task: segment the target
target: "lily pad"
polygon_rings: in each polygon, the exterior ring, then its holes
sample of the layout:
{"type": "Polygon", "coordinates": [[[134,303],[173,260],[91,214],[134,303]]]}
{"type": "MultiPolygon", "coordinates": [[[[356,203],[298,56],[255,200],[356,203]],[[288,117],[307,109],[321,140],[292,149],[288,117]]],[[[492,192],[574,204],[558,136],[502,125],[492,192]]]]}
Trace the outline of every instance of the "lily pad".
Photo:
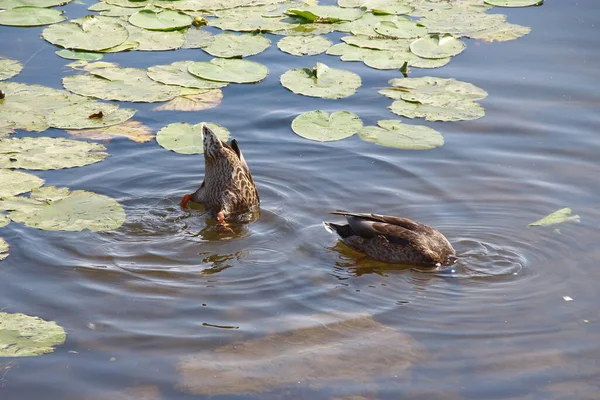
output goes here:
{"type": "Polygon", "coordinates": [[[18,7],[7,10],[0,11],[0,25],[15,26],[25,27],[49,25],[57,23],[65,20],[62,10],[58,10],[39,7],[18,7]]]}
{"type": "Polygon", "coordinates": [[[11,59],[4,58],[0,58],[0,81],[8,79],[13,77],[20,73],[23,69],[23,65],[19,61],[11,59]]]}
{"type": "Polygon", "coordinates": [[[409,51],[409,46],[412,41],[411,39],[395,39],[361,36],[346,36],[341,38],[342,41],[348,44],[355,46],[372,49],[394,51],[409,51]]]}
{"type": "Polygon", "coordinates": [[[372,53],[363,58],[363,62],[368,66],[372,68],[385,70],[392,69],[401,69],[407,66],[422,68],[438,68],[447,64],[450,60],[450,58],[431,59],[425,59],[420,57],[409,51],[373,51],[372,53]]]}
{"type": "Polygon", "coordinates": [[[316,5],[314,6],[309,6],[293,8],[289,8],[286,12],[286,14],[300,17],[312,22],[326,23],[330,23],[342,21],[352,21],[358,19],[364,14],[364,10],[353,8],[343,8],[335,6],[322,6],[316,5]]]}
{"type": "Polygon", "coordinates": [[[420,23],[426,26],[430,33],[437,33],[444,34],[448,33],[456,36],[488,29],[491,29],[501,25],[505,22],[506,16],[501,14],[486,14],[479,12],[469,12],[464,10],[454,9],[441,9],[426,14],[426,16],[420,19],[420,23]]]}
{"type": "Polygon", "coordinates": [[[494,6],[503,7],[521,7],[538,6],[543,4],[544,0],[484,0],[486,4],[494,6]]]}
{"type": "Polygon", "coordinates": [[[90,143],[59,138],[38,137],[40,138],[16,138],[0,139],[0,168],[19,168],[35,170],[48,170],[77,167],[92,164],[103,160],[108,154],[104,152],[105,147],[99,144],[90,143]]]}
{"type": "Polygon", "coordinates": [[[166,10],[156,12],[150,9],[143,9],[131,15],[128,20],[132,25],[149,30],[166,31],[181,29],[188,27],[192,24],[193,19],[188,15],[180,11],[166,10]]]}
{"type": "Polygon", "coordinates": [[[214,108],[221,104],[223,97],[223,92],[219,89],[194,89],[196,90],[191,90],[189,94],[183,94],[165,103],[154,108],[153,111],[184,111],[188,112],[193,111],[199,111],[214,108]]]}
{"type": "Polygon", "coordinates": [[[185,40],[183,48],[203,48],[211,44],[214,39],[214,37],[211,33],[206,31],[199,28],[190,27],[186,30],[185,35],[185,40]]]}
{"type": "Polygon", "coordinates": [[[129,35],[124,23],[120,20],[115,18],[101,16],[89,15],[82,18],[70,20],[69,22],[50,26],[42,31],[42,37],[50,43],[69,49],[76,49],[90,51],[100,51],[114,47],[126,41],[129,35]]]}
{"type": "Polygon", "coordinates": [[[37,356],[55,351],[53,347],[64,343],[66,339],[66,335],[65,330],[54,321],[46,321],[40,318],[21,314],[13,314],[0,312],[0,357],[14,357],[37,356]]]}
{"type": "Polygon", "coordinates": [[[388,37],[399,38],[415,38],[423,36],[427,34],[427,28],[420,24],[413,21],[404,21],[401,20],[397,21],[384,21],[375,26],[374,29],[378,34],[388,37]]]}
{"type": "MultiPolygon", "coordinates": [[[[35,175],[23,172],[9,170],[7,169],[0,169],[0,198],[11,197],[28,192],[43,185],[44,180],[35,175]]],[[[0,226],[2,226],[1,222],[0,226]]]]}
{"type": "Polygon", "coordinates": [[[444,141],[443,136],[437,131],[431,128],[420,125],[408,125],[396,120],[380,120],[378,123],[379,127],[373,126],[368,126],[364,127],[359,131],[359,135],[363,140],[384,146],[413,150],[419,150],[432,149],[443,145],[444,141]]]}
{"type": "Polygon", "coordinates": [[[113,230],[119,228],[125,220],[125,213],[122,206],[112,198],[91,192],[80,190],[70,192],[68,188],[59,188],[51,186],[45,186],[41,188],[32,190],[30,197],[13,197],[0,200],[0,210],[9,211],[8,217],[14,222],[21,223],[37,229],[53,231],[81,231],[87,229],[95,232],[113,230]]]}
{"type": "Polygon", "coordinates": [[[145,143],[153,140],[154,136],[152,130],[147,126],[138,121],[130,120],[119,124],[107,127],[94,129],[66,130],[71,135],[80,138],[95,140],[109,141],[116,137],[121,137],[126,138],[137,143],[145,143]]]}
{"type": "Polygon", "coordinates": [[[115,104],[102,103],[95,101],[89,101],[84,103],[80,103],[62,108],[55,111],[48,116],[48,122],[51,127],[62,129],[85,129],[105,127],[119,124],[133,117],[136,111],[135,109],[130,109],[120,108],[115,104]]]}
{"type": "Polygon", "coordinates": [[[409,5],[407,1],[403,0],[338,0],[338,5],[341,7],[358,7],[365,8],[376,14],[405,14],[412,11],[413,7],[409,5]]]}
{"type": "MultiPolygon", "coordinates": [[[[1,261],[8,257],[9,253],[9,246],[7,242],[1,237],[0,238],[0,261],[1,261]]],[[[9,221],[4,215],[0,215],[0,227],[5,226],[4,222],[8,222],[9,221]]],[[[0,336],[1,334],[1,329],[0,331],[0,336]]],[[[0,344],[1,346],[1,341],[0,344]]]]}
{"type": "Polygon", "coordinates": [[[580,215],[571,215],[573,211],[569,208],[564,208],[559,210],[558,210],[539,220],[529,224],[529,226],[548,226],[557,224],[569,221],[580,222],[580,215]]]}
{"type": "Polygon", "coordinates": [[[425,37],[416,40],[410,44],[410,48],[411,52],[422,58],[437,59],[451,57],[459,54],[466,48],[465,44],[461,41],[448,34],[442,36],[436,34],[425,37]]]}
{"type": "Polygon", "coordinates": [[[169,150],[182,154],[203,154],[203,140],[202,127],[205,123],[222,141],[227,141],[230,135],[229,131],[221,125],[209,122],[202,122],[195,125],[184,123],[175,123],[167,125],[158,132],[156,139],[159,145],[169,150]]]}
{"type": "Polygon", "coordinates": [[[297,27],[300,24],[294,23],[284,22],[282,18],[270,18],[259,15],[248,15],[247,17],[241,18],[217,18],[209,21],[209,25],[225,30],[229,30],[241,32],[270,32],[281,31],[297,27]]]}
{"type": "Polygon", "coordinates": [[[378,33],[373,29],[383,21],[395,21],[399,20],[410,21],[410,18],[401,17],[394,15],[376,15],[370,12],[366,13],[360,18],[353,21],[346,21],[333,24],[336,31],[347,32],[357,35],[362,35],[370,37],[378,36],[378,33]]]}
{"type": "Polygon", "coordinates": [[[214,36],[214,38],[211,44],[202,49],[212,56],[225,58],[242,57],[246,57],[260,53],[267,49],[271,43],[269,39],[261,35],[245,34],[235,34],[226,32],[214,36]]]}
{"type": "Polygon", "coordinates": [[[32,7],[41,7],[43,8],[48,7],[61,6],[67,4],[72,0],[0,0],[0,9],[10,9],[14,8],[31,6],[32,7]]]}
{"type": "Polygon", "coordinates": [[[104,2],[101,1],[87,8],[90,11],[98,11],[101,16],[114,17],[125,17],[127,18],[139,10],[132,8],[122,7],[104,2]]]}
{"type": "Polygon", "coordinates": [[[268,71],[267,67],[259,63],[245,60],[216,58],[208,62],[195,62],[189,65],[188,71],[192,74],[200,78],[219,82],[246,83],[252,83],[261,81],[268,75],[268,71]]]}
{"type": "Polygon", "coordinates": [[[394,101],[389,108],[395,114],[409,118],[424,118],[428,121],[451,121],[472,120],[482,118],[485,114],[484,109],[478,104],[469,100],[449,98],[449,102],[442,104],[436,101],[435,105],[417,102],[410,102],[402,100],[394,101]]]}
{"type": "Polygon", "coordinates": [[[287,53],[298,56],[309,55],[316,55],[325,52],[333,44],[330,40],[321,36],[305,36],[307,37],[298,36],[294,37],[292,36],[281,38],[277,44],[279,49],[287,53]]]}
{"type": "Polygon", "coordinates": [[[164,31],[153,31],[141,28],[131,25],[127,25],[127,29],[129,33],[128,41],[135,42],[138,44],[133,48],[138,51],[162,51],[179,49],[185,44],[185,35],[180,31],[162,32],[164,31]]]}
{"type": "Polygon", "coordinates": [[[361,77],[354,73],[349,71],[339,69],[331,68],[322,63],[318,63],[313,69],[303,68],[290,70],[283,74],[280,79],[283,86],[295,93],[313,97],[319,97],[331,99],[336,99],[350,96],[355,93],[356,89],[361,86],[361,77]]]}
{"type": "Polygon", "coordinates": [[[431,98],[430,102],[435,102],[437,98],[441,99],[440,103],[446,102],[445,97],[452,97],[471,100],[479,100],[487,97],[488,93],[484,90],[470,83],[447,78],[427,77],[422,77],[418,78],[413,78],[393,79],[388,82],[396,89],[379,91],[383,94],[394,99],[402,99],[408,101],[423,101],[422,94],[431,98]]]}
{"type": "Polygon", "coordinates": [[[168,101],[181,94],[181,88],[174,86],[164,85],[149,78],[145,70],[133,68],[100,68],[92,70],[90,75],[86,75],[68,76],[63,78],[63,84],[66,89],[70,91],[81,95],[98,98],[106,100],[112,100],[138,102],[151,102],[168,101]]]}
{"type": "Polygon", "coordinates": [[[372,49],[359,47],[350,45],[345,43],[341,43],[333,46],[329,48],[326,52],[326,54],[331,55],[339,55],[342,61],[363,61],[367,57],[371,55],[379,52],[379,50],[372,49]]]}
{"type": "Polygon", "coordinates": [[[167,65],[160,65],[149,67],[147,74],[150,78],[158,82],[169,85],[173,85],[190,88],[203,89],[217,89],[227,86],[227,82],[219,82],[202,79],[189,73],[188,68],[194,61],[180,61],[167,65]]]}
{"type": "Polygon", "coordinates": [[[10,220],[6,215],[0,214],[0,227],[3,227],[9,224],[10,222],[10,220]]]}
{"type": "Polygon", "coordinates": [[[321,110],[315,110],[297,116],[292,122],[291,126],[293,131],[300,136],[310,140],[323,142],[340,140],[351,136],[358,132],[363,126],[362,122],[358,116],[348,111],[343,111],[335,112],[330,114],[321,110]]]}
{"type": "Polygon", "coordinates": [[[488,29],[471,33],[466,33],[465,36],[470,38],[487,42],[492,42],[496,41],[500,42],[514,40],[524,36],[530,32],[531,28],[525,26],[514,24],[504,23],[492,29],[488,29]]]}
{"type": "Polygon", "coordinates": [[[103,58],[103,54],[101,53],[82,51],[63,49],[54,52],[59,56],[66,59],[76,60],[93,61],[97,61],[103,58]]]}

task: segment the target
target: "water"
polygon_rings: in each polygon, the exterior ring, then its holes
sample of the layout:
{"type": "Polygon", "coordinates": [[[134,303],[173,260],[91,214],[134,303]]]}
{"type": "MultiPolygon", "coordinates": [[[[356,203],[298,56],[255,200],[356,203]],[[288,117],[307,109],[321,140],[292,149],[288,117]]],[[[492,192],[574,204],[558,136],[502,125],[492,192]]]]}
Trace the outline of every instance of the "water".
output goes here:
{"type": "MultiPolygon", "coordinates": [[[[598,310],[598,189],[599,114],[597,37],[600,7],[595,0],[548,1],[542,7],[502,10],[511,22],[533,27],[530,34],[513,42],[487,44],[468,41],[468,49],[441,70],[411,70],[411,77],[430,75],[469,81],[487,90],[485,118],[471,122],[427,123],[444,134],[446,145],[431,151],[403,151],[369,144],[356,137],[326,144],[307,141],[291,133],[290,122],[297,114],[315,109],[355,111],[367,125],[396,117],[386,109],[391,101],[375,92],[399,72],[374,70],[325,55],[299,58],[280,53],[275,46],[252,59],[270,66],[270,77],[255,87],[229,85],[221,107],[196,113],[150,111],[153,105],[135,104],[136,118],[156,131],[169,123],[211,121],[226,125],[240,144],[260,190],[262,214],[257,222],[239,228],[233,238],[214,233],[214,222],[198,211],[178,208],[181,196],[194,190],[202,179],[203,158],[172,153],[152,142],[140,145],[120,138],[106,144],[111,157],[100,163],[80,168],[35,173],[52,185],[89,190],[113,197],[126,207],[128,221],[118,231],[95,234],[39,231],[13,223],[2,229],[2,236],[11,244],[11,254],[0,266],[0,308],[56,321],[67,329],[67,341],[53,353],[38,358],[4,359],[0,362],[1,399],[183,399],[200,398],[247,399],[295,398],[328,399],[354,395],[380,399],[530,399],[597,398],[600,348],[598,310]],[[337,220],[326,212],[338,208],[405,216],[435,226],[452,241],[461,256],[458,264],[440,271],[422,271],[361,260],[322,228],[321,220],[337,220]],[[354,96],[333,102],[291,94],[279,84],[279,75],[291,68],[312,66],[317,60],[361,74],[363,85],[354,96]],[[527,224],[562,207],[571,207],[582,220],[552,228],[529,228],[527,224]],[[351,321],[338,329],[322,330],[323,321],[351,321]],[[184,370],[194,360],[199,360],[195,370],[184,370]]],[[[12,80],[58,87],[68,62],[53,55],[54,48],[38,38],[41,28],[21,29],[0,27],[1,54],[27,63],[23,73],[12,80]]],[[[211,58],[200,50],[112,54],[104,59],[139,68],[186,59],[203,60],[211,58]]],[[[69,19],[85,14],[86,4],[66,6],[69,19]]],[[[51,129],[43,135],[63,137],[65,132],[51,129]]]]}

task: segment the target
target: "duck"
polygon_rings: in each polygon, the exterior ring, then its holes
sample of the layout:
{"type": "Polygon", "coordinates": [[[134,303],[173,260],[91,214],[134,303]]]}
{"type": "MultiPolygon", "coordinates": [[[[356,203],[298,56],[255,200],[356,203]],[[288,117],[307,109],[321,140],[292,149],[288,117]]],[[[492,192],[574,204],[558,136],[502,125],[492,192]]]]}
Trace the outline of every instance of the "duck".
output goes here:
{"type": "Polygon", "coordinates": [[[338,235],[347,246],[375,260],[389,263],[437,267],[450,264],[456,260],[456,252],[444,235],[434,228],[409,219],[400,217],[366,213],[354,213],[341,210],[331,212],[331,214],[344,216],[348,224],[340,224],[329,222],[323,223],[327,230],[338,235]]]}
{"type": "Polygon", "coordinates": [[[260,201],[258,191],[247,163],[236,140],[232,140],[230,145],[220,139],[205,123],[202,127],[203,141],[203,149],[205,161],[205,172],[204,179],[199,188],[193,193],[184,195],[181,202],[181,207],[185,208],[189,202],[202,203],[206,209],[215,214],[220,224],[226,225],[225,220],[258,208],[260,201]]]}

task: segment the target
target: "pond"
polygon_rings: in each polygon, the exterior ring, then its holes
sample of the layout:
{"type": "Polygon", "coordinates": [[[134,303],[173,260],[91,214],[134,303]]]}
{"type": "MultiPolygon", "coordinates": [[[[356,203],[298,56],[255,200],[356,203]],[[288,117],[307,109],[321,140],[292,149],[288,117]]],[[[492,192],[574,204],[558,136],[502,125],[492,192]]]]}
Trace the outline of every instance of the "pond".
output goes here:
{"type": "MultiPolygon", "coordinates": [[[[282,36],[264,34],[272,42],[267,50],[246,59],[268,66],[269,75],[257,84],[230,84],[222,88],[221,104],[198,111],[154,110],[163,103],[116,102],[122,109],[135,108],[134,120],[151,129],[151,136],[169,124],[211,122],[223,125],[240,144],[260,192],[261,212],[259,220],[236,227],[233,234],[223,234],[200,208],[180,208],[181,196],[195,190],[203,179],[204,156],[178,153],[162,148],[152,136],[139,142],[122,137],[78,137],[55,127],[40,133],[17,130],[10,138],[45,137],[90,140],[106,147],[104,160],[76,168],[30,171],[50,186],[89,191],[114,199],[125,209],[125,222],[116,229],[74,232],[38,229],[13,221],[0,229],[0,236],[10,245],[9,256],[0,262],[0,311],[33,316],[58,323],[66,331],[66,341],[50,353],[33,357],[0,357],[0,398],[5,399],[277,399],[281,398],[338,399],[597,399],[600,347],[598,243],[600,153],[597,38],[600,4],[595,0],[548,0],[539,7],[491,9],[487,14],[505,14],[509,23],[531,27],[530,33],[513,41],[493,42],[463,38],[467,48],[440,69],[409,68],[408,77],[452,78],[471,83],[489,94],[478,102],[486,112],[484,117],[470,121],[436,122],[400,117],[388,109],[392,100],[377,93],[403,74],[398,69],[380,70],[325,54],[299,57],[282,52],[275,44],[282,36]],[[323,228],[322,221],[341,221],[327,212],[338,209],[404,216],[438,228],[454,245],[460,259],[449,268],[428,270],[384,264],[360,257],[323,228]],[[330,113],[345,110],[358,115],[366,127],[387,119],[428,126],[443,135],[443,145],[425,150],[408,150],[368,143],[357,134],[340,141],[318,142],[294,134],[290,124],[300,114],[319,109],[330,113]],[[358,74],[363,82],[353,95],[335,100],[298,95],[280,85],[280,76],[293,68],[313,68],[318,62],[358,74]],[[527,225],[566,206],[581,218],[550,226],[527,225]]],[[[0,55],[23,63],[23,71],[7,81],[63,89],[61,78],[82,73],[66,65],[73,62],[53,54],[58,48],[39,37],[45,28],[0,26],[0,55]]],[[[106,53],[102,61],[140,69],[182,61],[207,62],[214,57],[198,49],[106,53]]],[[[82,0],[61,7],[68,19],[84,17],[94,0],[82,0]]],[[[348,34],[336,31],[322,35],[337,43],[348,34]]],[[[11,333],[0,329],[0,343],[11,333]]],[[[219,33],[216,27],[202,27],[206,32],[219,33]]]]}

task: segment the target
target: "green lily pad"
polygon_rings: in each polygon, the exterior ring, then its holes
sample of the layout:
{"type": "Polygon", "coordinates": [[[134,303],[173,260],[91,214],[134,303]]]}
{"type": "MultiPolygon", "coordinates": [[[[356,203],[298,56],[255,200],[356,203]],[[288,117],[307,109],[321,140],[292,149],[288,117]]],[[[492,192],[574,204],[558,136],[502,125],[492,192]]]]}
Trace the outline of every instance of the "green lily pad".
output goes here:
{"type": "Polygon", "coordinates": [[[138,102],[151,102],[168,101],[181,94],[181,88],[174,86],[164,85],[149,78],[145,70],[133,68],[101,68],[94,69],[90,75],[86,75],[68,76],[63,78],[63,84],[66,89],[70,91],[81,95],[98,98],[106,100],[112,100],[138,102]]]}
{"type": "Polygon", "coordinates": [[[42,31],[42,37],[50,43],[69,49],[76,49],[90,51],[100,51],[114,47],[126,41],[129,35],[124,23],[120,20],[115,18],[101,16],[89,15],[82,18],[71,20],[65,23],[50,26],[42,31]]]}
{"type": "Polygon", "coordinates": [[[378,50],[365,48],[349,45],[345,43],[341,43],[333,46],[329,48],[326,52],[326,54],[331,55],[339,55],[342,61],[348,61],[352,62],[359,61],[363,61],[367,57],[373,54],[381,52],[378,50]]]}
{"type": "Polygon", "coordinates": [[[214,36],[214,38],[211,44],[202,49],[212,56],[225,58],[242,57],[246,57],[260,53],[267,49],[271,43],[269,39],[261,35],[241,34],[235,34],[226,32],[214,36]]]}
{"type": "Polygon", "coordinates": [[[378,123],[379,127],[373,126],[368,126],[364,127],[359,131],[359,135],[363,140],[384,146],[413,150],[420,150],[431,149],[442,146],[444,142],[443,136],[437,131],[431,128],[420,125],[408,125],[396,120],[380,120],[378,123]]]}
{"type": "MultiPolygon", "coordinates": [[[[8,257],[9,253],[9,246],[7,242],[1,237],[0,238],[0,261],[1,261],[8,257]]],[[[0,227],[5,226],[4,224],[3,226],[5,216],[4,215],[0,215],[0,227]]],[[[0,330],[0,338],[2,333],[0,330]]],[[[6,221],[10,221],[7,218],[6,221]]],[[[1,346],[1,341],[0,344],[1,346]]]]}
{"type": "Polygon", "coordinates": [[[418,39],[410,44],[410,48],[411,52],[422,58],[437,59],[451,57],[459,54],[466,48],[465,44],[461,41],[448,34],[442,36],[436,34],[418,39]]]}
{"type": "Polygon", "coordinates": [[[162,32],[164,31],[153,31],[141,28],[131,25],[127,25],[127,29],[129,33],[128,41],[138,43],[134,49],[140,51],[159,51],[174,50],[183,47],[185,40],[185,34],[180,31],[162,32]]]}
{"type": "Polygon", "coordinates": [[[64,343],[66,339],[66,335],[65,330],[54,321],[46,321],[40,318],[21,314],[13,314],[0,312],[0,357],[16,357],[37,356],[55,351],[53,347],[64,343]]]}
{"type": "Polygon", "coordinates": [[[346,32],[356,35],[361,35],[371,37],[378,36],[374,29],[379,23],[385,21],[410,20],[409,18],[401,17],[394,15],[376,15],[370,12],[366,13],[360,18],[353,21],[338,22],[333,25],[337,31],[346,32]]]}
{"type": "Polygon", "coordinates": [[[360,7],[365,8],[376,14],[406,14],[412,11],[413,7],[407,4],[407,1],[401,0],[338,0],[338,5],[341,7],[360,7]]]}
{"type": "Polygon", "coordinates": [[[280,39],[277,45],[279,49],[287,53],[298,56],[309,55],[316,55],[322,53],[332,46],[332,42],[327,38],[320,36],[307,36],[303,37],[299,36],[294,37],[291,36],[280,39]]]}
{"type": "Polygon", "coordinates": [[[195,62],[189,65],[188,71],[192,74],[203,79],[211,80],[221,82],[244,83],[251,83],[258,82],[266,78],[268,71],[267,67],[259,63],[245,60],[216,58],[208,62],[195,62]]]}
{"type": "Polygon", "coordinates": [[[346,36],[341,38],[342,41],[350,45],[377,50],[400,51],[409,51],[409,46],[412,41],[411,39],[397,39],[379,38],[377,37],[373,38],[365,36],[346,36]]]}
{"type": "Polygon", "coordinates": [[[214,108],[221,104],[224,95],[220,89],[190,89],[193,91],[189,93],[182,91],[182,95],[175,98],[154,108],[153,111],[199,111],[214,108]]]}
{"type": "Polygon", "coordinates": [[[203,30],[199,28],[190,27],[186,30],[185,35],[185,40],[183,48],[203,48],[210,45],[214,39],[214,36],[209,32],[203,30]]]}
{"type": "Polygon", "coordinates": [[[312,69],[304,68],[295,69],[287,71],[281,76],[280,80],[283,86],[295,93],[313,97],[319,97],[331,99],[336,99],[350,96],[355,93],[356,89],[361,86],[361,77],[354,73],[349,71],[339,69],[331,68],[322,63],[317,63],[316,67],[312,69]]]}
{"type": "Polygon", "coordinates": [[[54,24],[65,20],[62,10],[58,10],[39,7],[19,7],[6,10],[0,12],[0,25],[15,26],[25,27],[34,26],[40,26],[54,24]]]}
{"type": "Polygon", "coordinates": [[[464,10],[454,9],[441,9],[426,14],[419,22],[427,27],[429,33],[435,33],[444,34],[448,33],[456,36],[488,29],[491,29],[501,25],[505,22],[506,16],[501,14],[486,14],[479,12],[469,12],[464,10]]]}
{"type": "Polygon", "coordinates": [[[209,25],[225,30],[229,30],[241,32],[270,32],[281,31],[297,27],[300,24],[294,23],[284,22],[283,18],[269,18],[258,15],[250,15],[243,18],[217,18],[209,21],[209,25]]]}
{"type": "Polygon", "coordinates": [[[543,4],[544,0],[484,0],[485,3],[493,6],[504,7],[519,7],[538,6],[543,4]]]}
{"type": "Polygon", "coordinates": [[[5,58],[0,58],[0,81],[8,79],[13,77],[20,73],[23,69],[23,65],[19,61],[11,59],[5,58]]]}
{"type": "Polygon", "coordinates": [[[374,27],[375,32],[383,36],[403,39],[420,37],[427,34],[427,28],[417,22],[411,21],[405,21],[400,20],[396,21],[383,21],[374,27]]]}
{"type": "Polygon", "coordinates": [[[313,6],[309,6],[293,8],[289,8],[286,12],[286,14],[300,17],[312,22],[326,23],[330,23],[342,21],[352,21],[361,17],[364,13],[364,11],[360,9],[350,8],[343,8],[335,6],[322,6],[317,5],[313,6]]]}
{"type": "Polygon", "coordinates": [[[548,226],[557,224],[569,221],[580,222],[580,215],[571,215],[573,211],[569,208],[564,208],[559,210],[558,210],[539,220],[529,224],[529,226],[548,226]]]}
{"type": "Polygon", "coordinates": [[[135,109],[120,108],[115,104],[102,103],[94,101],[84,102],[62,108],[55,111],[48,116],[48,122],[51,127],[62,129],[85,129],[105,127],[119,124],[132,118],[136,111],[135,109]]]}
{"type": "Polygon", "coordinates": [[[160,65],[149,67],[147,74],[150,78],[158,82],[169,85],[173,85],[190,88],[205,89],[217,89],[227,86],[227,82],[219,82],[202,79],[189,73],[188,68],[194,61],[180,61],[167,65],[160,65]]]}
{"type": "Polygon", "coordinates": [[[66,59],[76,60],[93,61],[97,61],[103,58],[103,54],[101,53],[82,51],[63,49],[54,52],[59,56],[66,59]]]}
{"type": "MultiPolygon", "coordinates": [[[[0,198],[11,197],[28,192],[43,185],[44,180],[35,175],[23,172],[9,170],[7,169],[0,169],[0,198]]],[[[1,221],[0,226],[2,226],[1,221]]]]}
{"type": "Polygon", "coordinates": [[[410,102],[402,100],[394,101],[389,108],[395,114],[409,118],[424,118],[428,121],[451,121],[472,120],[482,118],[485,114],[484,109],[478,104],[469,100],[450,98],[448,103],[436,105],[416,102],[410,102]]]}
{"type": "Polygon", "coordinates": [[[132,8],[122,7],[104,2],[101,1],[87,8],[90,11],[97,11],[101,16],[114,17],[125,17],[129,18],[133,14],[138,11],[136,8],[132,8]]]}
{"type": "Polygon", "coordinates": [[[182,154],[203,154],[203,140],[202,127],[205,123],[222,141],[227,141],[230,135],[229,131],[224,127],[218,124],[207,122],[202,122],[195,125],[184,123],[176,123],[170,124],[161,129],[157,134],[156,139],[159,145],[166,149],[182,154]]]}
{"type": "Polygon", "coordinates": [[[107,53],[111,53],[124,52],[133,50],[137,50],[139,43],[135,41],[130,40],[126,40],[126,41],[114,47],[108,48],[109,49],[100,50],[100,52],[107,53]]]}
{"type": "Polygon", "coordinates": [[[438,68],[447,64],[450,60],[450,58],[431,59],[425,59],[420,57],[409,51],[374,51],[362,59],[366,66],[368,66],[372,68],[385,70],[392,69],[402,69],[406,66],[421,68],[438,68]]]}
{"type": "Polygon", "coordinates": [[[149,30],[166,31],[181,29],[188,27],[192,24],[193,19],[188,15],[179,11],[169,10],[165,10],[157,12],[149,9],[143,9],[131,15],[128,20],[132,25],[149,30]]]}
{"type": "Polygon", "coordinates": [[[61,6],[67,4],[72,0],[0,0],[0,9],[9,9],[21,7],[27,7],[27,6],[44,8],[48,7],[61,6]]]}
{"type": "Polygon", "coordinates": [[[48,186],[32,190],[30,197],[13,197],[0,200],[0,210],[10,211],[8,215],[13,222],[22,223],[27,226],[43,230],[56,231],[81,231],[87,229],[96,232],[116,229],[122,225],[125,220],[125,213],[121,205],[112,198],[91,192],[80,190],[70,192],[68,188],[59,188],[52,186],[48,186]]]}
{"type": "Polygon", "coordinates": [[[103,151],[107,149],[103,145],[59,138],[38,137],[40,138],[16,138],[0,139],[0,168],[20,168],[34,170],[48,170],[77,167],[92,164],[102,160],[109,155],[103,151]]]}
{"type": "Polygon", "coordinates": [[[514,40],[526,35],[531,32],[531,28],[525,26],[514,24],[504,23],[494,28],[483,30],[471,33],[466,33],[465,36],[470,38],[487,42],[492,42],[496,41],[500,42],[514,40]]]}
{"type": "Polygon", "coordinates": [[[297,116],[292,122],[291,126],[293,131],[300,136],[310,140],[323,142],[340,140],[351,136],[358,132],[363,126],[362,122],[358,116],[348,111],[343,111],[335,112],[330,114],[321,110],[315,110],[297,116]]]}
{"type": "Polygon", "coordinates": [[[0,227],[3,227],[9,224],[10,222],[10,220],[6,215],[0,214],[0,227]]]}

